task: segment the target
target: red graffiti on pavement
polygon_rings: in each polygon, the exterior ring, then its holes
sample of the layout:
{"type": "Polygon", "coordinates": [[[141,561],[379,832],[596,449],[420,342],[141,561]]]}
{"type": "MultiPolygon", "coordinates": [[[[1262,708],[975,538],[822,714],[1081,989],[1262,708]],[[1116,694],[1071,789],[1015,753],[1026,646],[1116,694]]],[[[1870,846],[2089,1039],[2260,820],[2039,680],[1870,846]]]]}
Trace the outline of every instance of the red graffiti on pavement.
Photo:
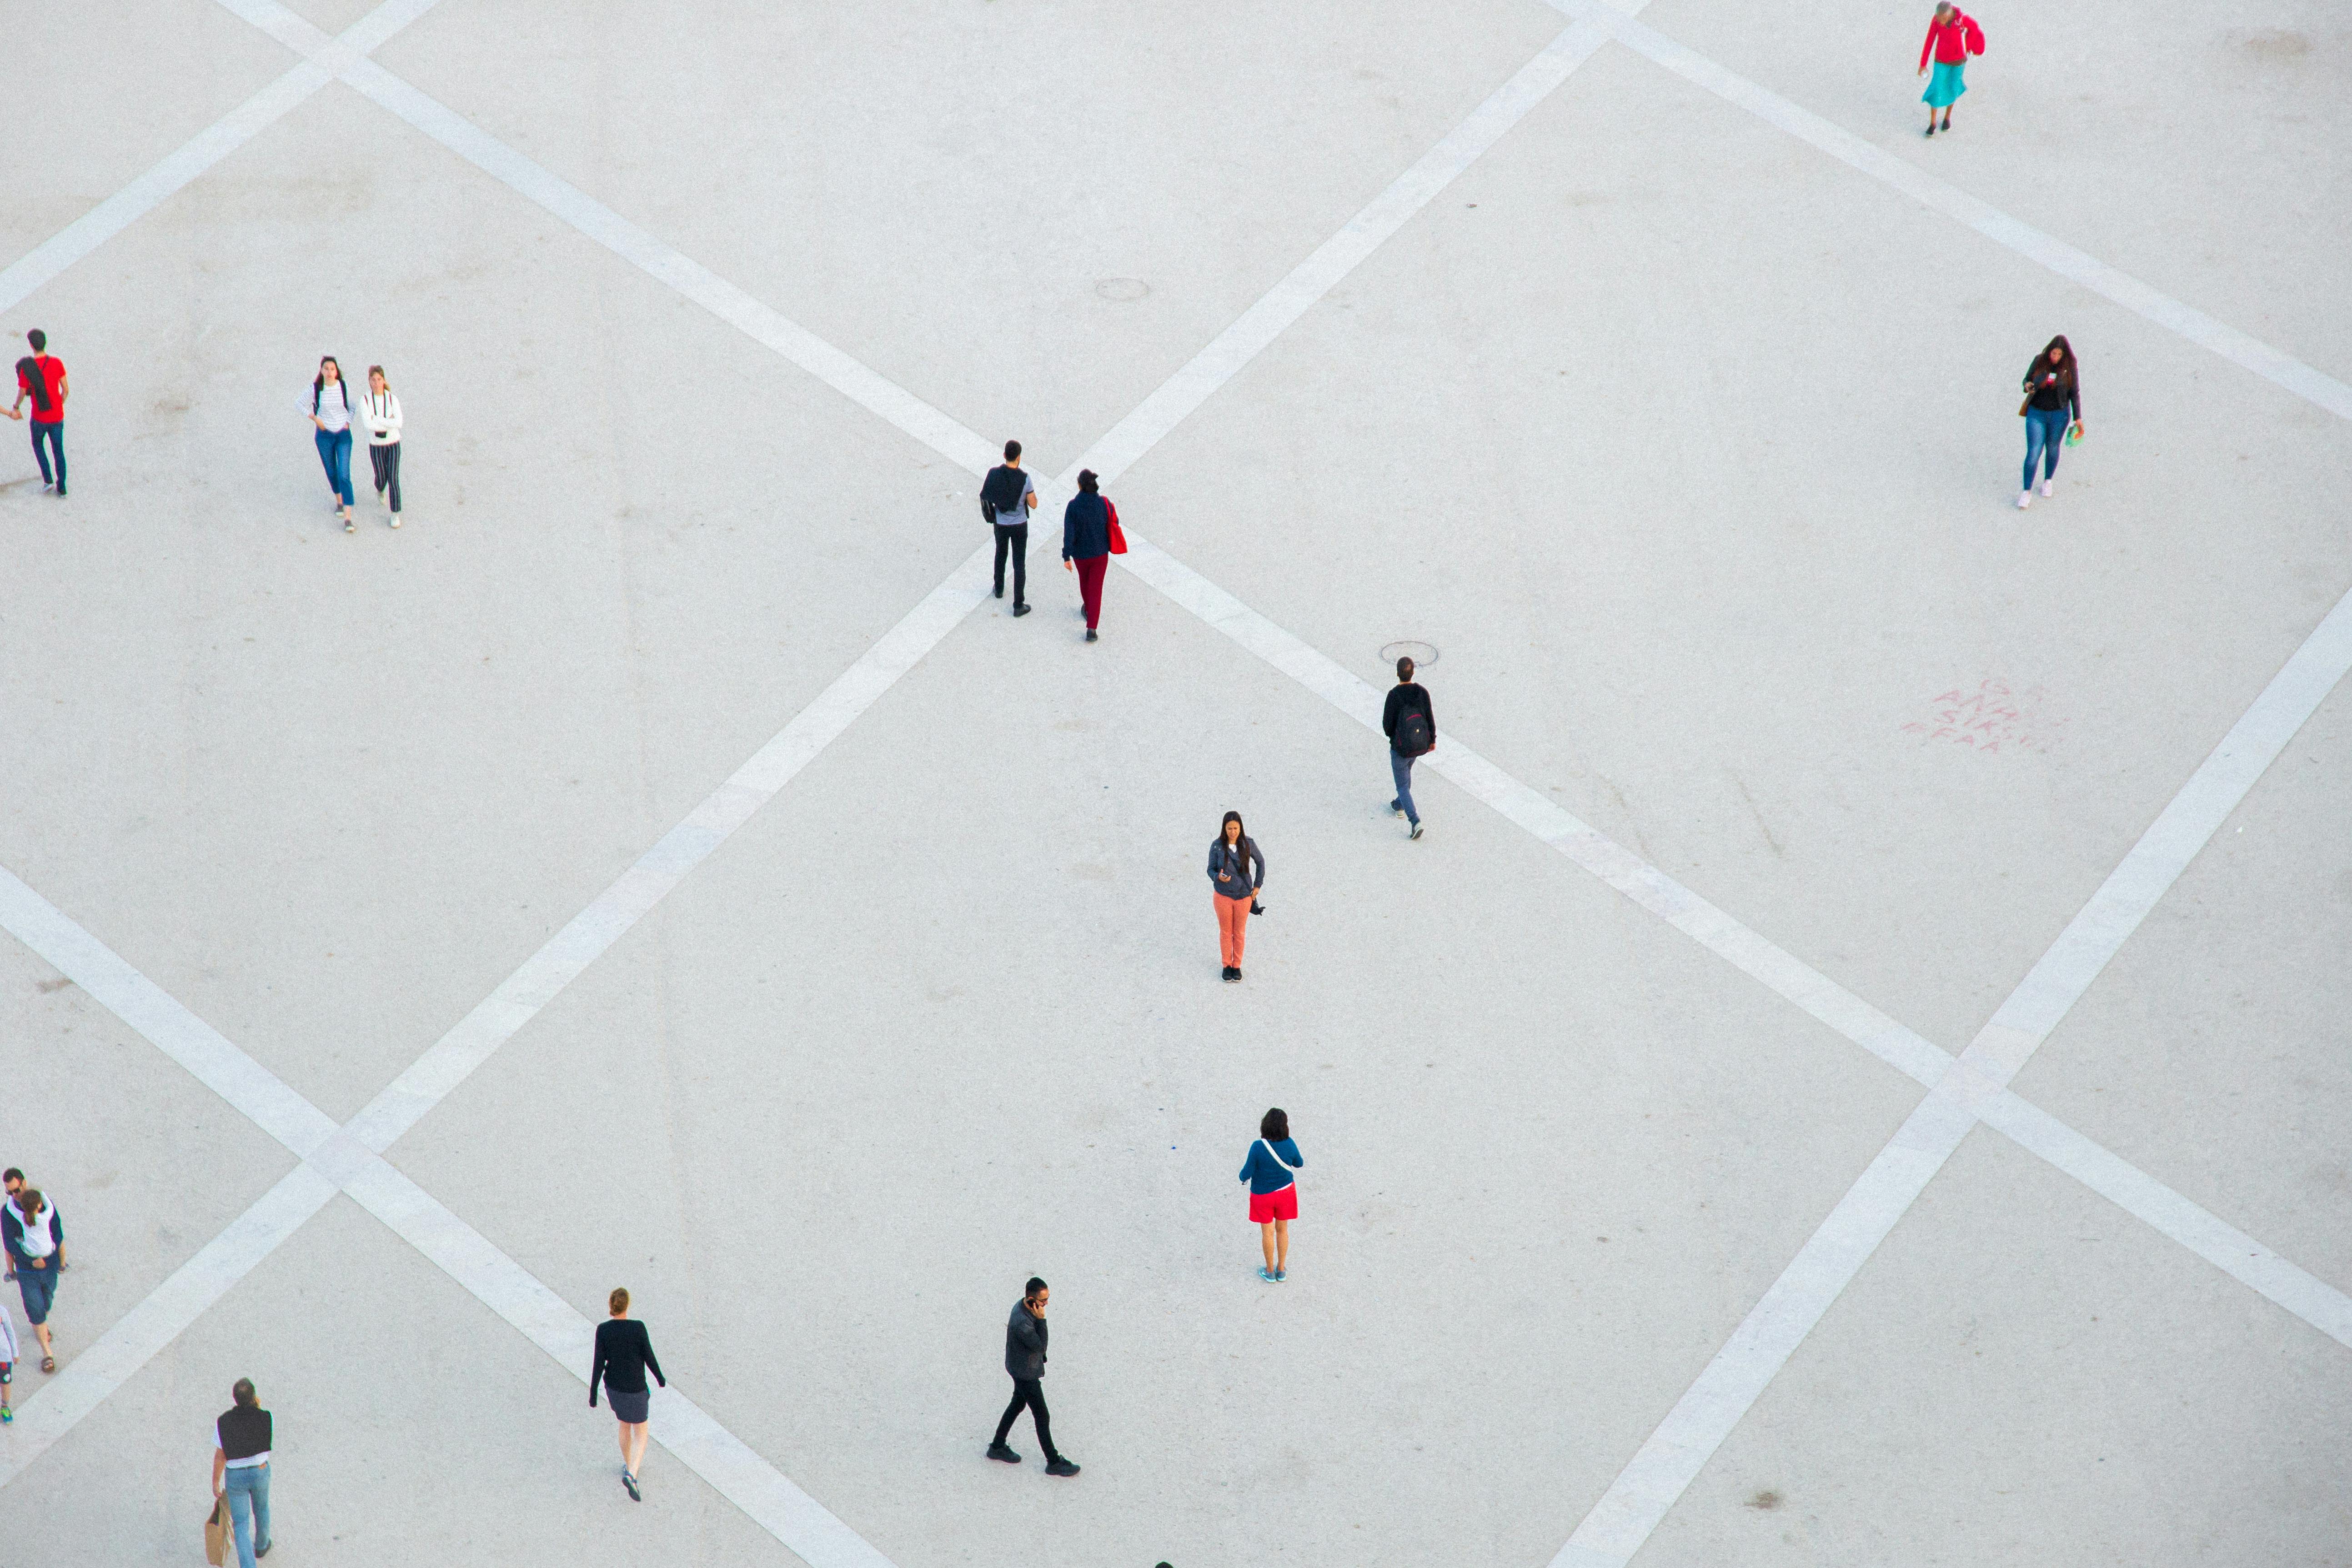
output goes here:
{"type": "Polygon", "coordinates": [[[1964,746],[1988,755],[2017,751],[2046,752],[2064,721],[2051,715],[2042,689],[2037,686],[2016,690],[2003,680],[1988,678],[1970,687],[1953,688],[1928,701],[1929,717],[1902,724],[1901,731],[1924,742],[1964,746]]]}

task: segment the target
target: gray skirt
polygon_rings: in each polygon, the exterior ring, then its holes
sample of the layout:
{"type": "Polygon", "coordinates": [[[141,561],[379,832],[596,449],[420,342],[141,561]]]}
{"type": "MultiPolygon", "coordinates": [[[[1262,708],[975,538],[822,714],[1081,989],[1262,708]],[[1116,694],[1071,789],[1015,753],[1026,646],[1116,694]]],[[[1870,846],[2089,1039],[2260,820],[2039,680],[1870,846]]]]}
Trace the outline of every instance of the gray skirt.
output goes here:
{"type": "Polygon", "coordinates": [[[613,1389],[607,1385],[605,1392],[614,1414],[620,1423],[635,1425],[647,1423],[649,1409],[649,1391],[644,1390],[630,1392],[613,1389]]]}

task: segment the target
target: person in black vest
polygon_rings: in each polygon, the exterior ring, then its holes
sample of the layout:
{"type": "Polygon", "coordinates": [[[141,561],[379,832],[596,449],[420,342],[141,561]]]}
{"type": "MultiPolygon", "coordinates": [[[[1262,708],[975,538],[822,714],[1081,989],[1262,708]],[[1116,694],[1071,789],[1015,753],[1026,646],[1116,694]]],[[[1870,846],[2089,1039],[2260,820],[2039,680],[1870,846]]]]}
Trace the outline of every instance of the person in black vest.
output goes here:
{"type": "Polygon", "coordinates": [[[1012,1425],[1024,1407],[1030,1409],[1039,1441],[1047,1457],[1046,1474],[1058,1477],[1076,1476],[1081,1468],[1056,1450],[1050,1434],[1050,1417],[1042,1392],[1042,1376],[1047,1355],[1047,1325],[1045,1313],[1050,1292],[1043,1279],[1033,1277],[1027,1281],[1023,1300],[1013,1308],[1007,1325],[1005,1366],[1014,1384],[1014,1395],[1003,1413],[987,1453],[990,1458],[1011,1464],[1021,1464],[1023,1457],[1005,1443],[1012,1425]]]}
{"type": "Polygon", "coordinates": [[[1397,681],[1385,700],[1382,726],[1391,742],[1392,779],[1397,793],[1390,804],[1391,811],[1410,820],[1410,838],[1418,840],[1423,830],[1410,790],[1413,761],[1434,748],[1436,734],[1430,694],[1413,679],[1415,666],[1411,658],[1400,658],[1396,664],[1397,681]]]}
{"type": "Polygon", "coordinates": [[[1022,443],[1009,439],[1003,447],[1004,463],[988,471],[981,490],[982,513],[993,528],[995,543],[993,596],[1003,599],[1008,548],[1012,555],[1014,584],[1013,615],[1017,617],[1030,613],[1025,601],[1025,561],[1029,518],[1038,502],[1029,479],[1020,467],[1022,443]]]}
{"type": "Polygon", "coordinates": [[[608,1297],[610,1319],[597,1327],[589,1387],[591,1408],[596,1406],[600,1379],[619,1424],[619,1444],[624,1459],[623,1484],[633,1500],[642,1500],[637,1477],[649,1436],[649,1392],[645,1377],[648,1369],[664,1388],[667,1382],[652,1351],[647,1331],[642,1323],[628,1320],[629,1291],[616,1287],[608,1297]]]}
{"type": "Polygon", "coordinates": [[[255,1568],[257,1559],[267,1555],[271,1548],[269,1468],[273,1440],[272,1413],[259,1407],[254,1384],[242,1377],[233,1384],[233,1406],[216,1419],[212,1487],[216,1500],[226,1500],[240,1568],[255,1568]]]}

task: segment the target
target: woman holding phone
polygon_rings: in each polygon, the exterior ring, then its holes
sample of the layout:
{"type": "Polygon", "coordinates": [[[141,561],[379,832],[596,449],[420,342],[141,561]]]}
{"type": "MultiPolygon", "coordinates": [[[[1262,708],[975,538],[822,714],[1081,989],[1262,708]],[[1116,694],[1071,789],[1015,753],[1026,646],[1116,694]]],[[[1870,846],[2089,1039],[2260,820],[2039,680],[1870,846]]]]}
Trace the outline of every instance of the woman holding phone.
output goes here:
{"type": "Polygon", "coordinates": [[[2021,510],[2028,508],[2032,500],[2037,464],[2042,469],[2040,494],[2050,497],[2061,447],[2068,438],[2080,441],[2083,430],[2078,366],[2063,334],[2054,336],[2031,363],[2021,384],[2026,397],[2019,412],[2026,418],[2027,450],[2017,506],[2021,510]]]}

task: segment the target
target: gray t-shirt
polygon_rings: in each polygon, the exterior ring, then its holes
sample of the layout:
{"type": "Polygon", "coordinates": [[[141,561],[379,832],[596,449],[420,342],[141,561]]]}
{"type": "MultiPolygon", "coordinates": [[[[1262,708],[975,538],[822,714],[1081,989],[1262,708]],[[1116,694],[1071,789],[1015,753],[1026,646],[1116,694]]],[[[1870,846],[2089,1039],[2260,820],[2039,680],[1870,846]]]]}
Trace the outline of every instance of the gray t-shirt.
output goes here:
{"type": "Polygon", "coordinates": [[[1002,465],[989,474],[983,493],[1000,494],[1012,488],[1012,483],[999,476],[1010,475],[1018,484],[1018,498],[1009,508],[1000,503],[994,520],[999,526],[1026,525],[1030,517],[1028,503],[1034,491],[1026,471],[1002,465]]]}

